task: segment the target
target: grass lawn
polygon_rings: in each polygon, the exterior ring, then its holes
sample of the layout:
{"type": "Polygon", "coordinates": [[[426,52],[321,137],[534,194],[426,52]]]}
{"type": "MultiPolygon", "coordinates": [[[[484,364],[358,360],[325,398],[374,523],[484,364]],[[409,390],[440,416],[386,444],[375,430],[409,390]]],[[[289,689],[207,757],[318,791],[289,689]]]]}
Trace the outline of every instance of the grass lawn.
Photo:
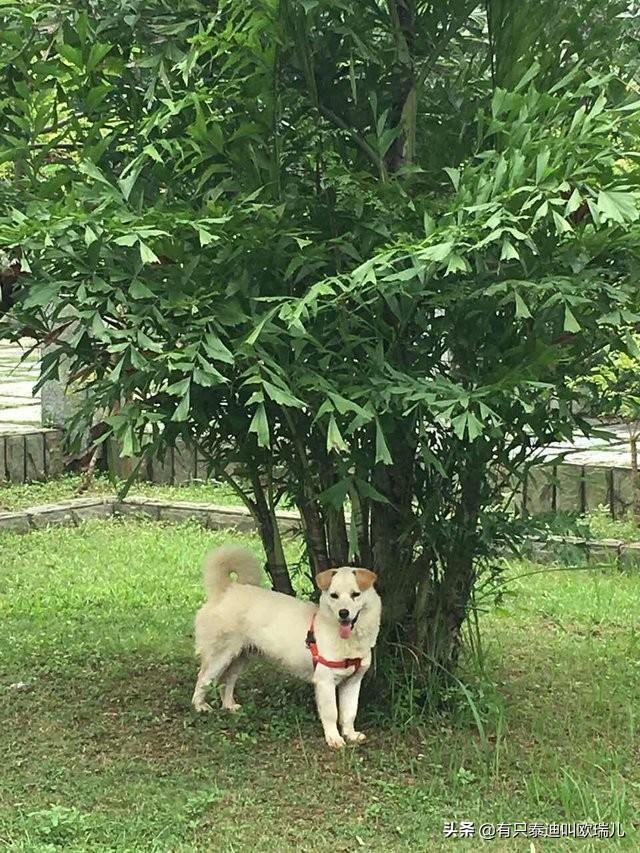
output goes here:
{"type": "MultiPolygon", "coordinates": [[[[482,843],[443,839],[443,821],[508,822],[620,822],[627,837],[618,841],[536,841],[533,849],[528,839],[486,842],[490,850],[640,849],[640,630],[640,576],[603,570],[543,571],[525,562],[510,566],[504,603],[481,616],[484,643],[482,675],[477,653],[464,660],[469,689],[451,714],[423,718],[409,700],[399,675],[393,694],[368,689],[358,718],[370,741],[336,754],[325,748],[309,688],[259,665],[237,685],[240,713],[196,717],[189,705],[196,669],[192,651],[192,618],[202,599],[199,563],[206,548],[230,538],[191,526],[161,527],[147,521],[114,521],[0,537],[0,846],[15,851],[280,851],[432,851],[479,848],[482,843]]],[[[258,553],[258,539],[242,537],[258,553]]]]}
{"type": "MultiPolygon", "coordinates": [[[[11,484],[0,482],[0,511],[15,511],[29,507],[74,498],[82,482],[81,476],[67,475],[42,483],[11,484]]],[[[162,486],[144,482],[134,484],[128,494],[129,497],[144,496],[160,498],[164,497],[174,500],[209,502],[224,505],[240,505],[241,501],[231,487],[225,484],[213,482],[208,483],[196,482],[186,485],[162,486]]],[[[82,495],[88,497],[114,494],[117,487],[105,476],[97,476],[91,486],[90,490],[82,495]]]]}

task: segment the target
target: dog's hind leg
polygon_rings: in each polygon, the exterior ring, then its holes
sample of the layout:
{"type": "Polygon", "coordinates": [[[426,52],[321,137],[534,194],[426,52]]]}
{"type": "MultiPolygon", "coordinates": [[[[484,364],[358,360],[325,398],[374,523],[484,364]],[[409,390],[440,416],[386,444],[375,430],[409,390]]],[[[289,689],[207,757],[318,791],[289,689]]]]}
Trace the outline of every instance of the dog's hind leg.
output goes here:
{"type": "Polygon", "coordinates": [[[231,663],[220,677],[221,684],[220,691],[222,703],[222,707],[233,712],[239,710],[241,706],[235,702],[234,695],[234,689],[238,678],[247,666],[249,660],[247,654],[241,654],[231,663]]]}
{"type": "Polygon", "coordinates": [[[200,712],[213,710],[211,706],[206,699],[206,689],[209,684],[220,677],[227,669],[240,652],[239,648],[225,648],[224,650],[218,651],[215,654],[203,655],[200,669],[193,694],[192,703],[195,709],[200,712]]]}

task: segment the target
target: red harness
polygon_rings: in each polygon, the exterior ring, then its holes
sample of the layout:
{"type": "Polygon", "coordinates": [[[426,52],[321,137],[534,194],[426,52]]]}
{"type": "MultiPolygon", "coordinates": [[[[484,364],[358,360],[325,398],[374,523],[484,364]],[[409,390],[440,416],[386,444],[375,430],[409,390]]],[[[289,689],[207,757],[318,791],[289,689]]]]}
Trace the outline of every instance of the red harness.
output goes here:
{"type": "Polygon", "coordinates": [[[331,668],[338,669],[345,669],[354,666],[354,674],[358,671],[362,663],[362,658],[347,658],[337,661],[328,660],[319,654],[314,628],[316,615],[314,612],[306,639],[306,645],[311,652],[314,672],[318,664],[331,668]]]}

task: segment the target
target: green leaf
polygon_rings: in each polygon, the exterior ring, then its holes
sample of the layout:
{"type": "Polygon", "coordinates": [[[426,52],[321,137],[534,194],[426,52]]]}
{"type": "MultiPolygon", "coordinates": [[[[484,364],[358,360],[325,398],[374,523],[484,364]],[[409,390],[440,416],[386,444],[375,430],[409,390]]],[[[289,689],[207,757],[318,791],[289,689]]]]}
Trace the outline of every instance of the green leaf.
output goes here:
{"type": "Polygon", "coordinates": [[[105,43],[96,43],[92,45],[87,63],[87,70],[90,71],[94,70],[112,49],[114,45],[105,43]]]}
{"type": "Polygon", "coordinates": [[[333,413],[330,418],[327,433],[327,450],[330,451],[346,452],[348,447],[343,438],[335,419],[333,413]]]}
{"type": "Polygon", "coordinates": [[[636,100],[627,104],[616,108],[617,111],[623,112],[627,111],[631,112],[640,111],[640,100],[636,100]]]}
{"type": "Polygon", "coordinates": [[[270,310],[260,321],[251,333],[247,337],[245,343],[251,346],[256,343],[262,332],[266,324],[271,320],[278,310],[278,306],[270,310]]]}
{"type": "Polygon", "coordinates": [[[569,306],[570,305],[565,305],[564,326],[564,331],[575,333],[579,332],[581,329],[580,325],[573,314],[569,306]]]}
{"type": "Polygon", "coordinates": [[[549,207],[548,202],[545,200],[540,206],[537,210],[534,216],[532,221],[532,225],[535,225],[540,219],[544,218],[548,215],[549,207]]]}
{"type": "Polygon", "coordinates": [[[466,260],[456,253],[452,253],[449,257],[445,275],[453,274],[457,272],[461,272],[464,273],[469,272],[470,268],[466,260]]]}
{"type": "Polygon", "coordinates": [[[212,234],[204,228],[198,225],[197,232],[198,230],[199,241],[201,246],[205,246],[211,243],[220,239],[220,237],[212,234]]]}
{"type": "Polygon", "coordinates": [[[381,463],[387,465],[393,464],[393,460],[388,448],[380,423],[376,420],[376,453],[375,460],[376,464],[381,463]]]}
{"type": "Polygon", "coordinates": [[[624,341],[626,346],[627,351],[631,357],[635,359],[640,362],[640,348],[637,341],[635,336],[631,333],[627,332],[624,337],[624,341]]]}
{"type": "Polygon", "coordinates": [[[113,193],[117,193],[116,189],[95,164],[90,160],[85,159],[80,162],[77,167],[79,172],[88,176],[110,189],[113,193]]]}
{"type": "Polygon", "coordinates": [[[259,404],[251,421],[249,428],[249,433],[255,433],[257,437],[257,442],[260,447],[268,447],[270,440],[270,434],[267,416],[264,404],[259,404]]]}
{"type": "Polygon", "coordinates": [[[129,289],[130,296],[134,299],[155,299],[156,295],[147,286],[144,282],[139,279],[134,279],[129,289]]]}
{"type": "Polygon", "coordinates": [[[341,414],[345,414],[351,412],[358,414],[365,422],[371,420],[372,414],[361,406],[354,402],[340,395],[333,392],[328,392],[328,397],[334,405],[336,410],[341,414]]]}
{"type": "Polygon", "coordinates": [[[468,414],[469,413],[465,412],[450,421],[454,430],[455,435],[461,440],[463,440],[467,425],[468,414]]]}
{"type": "Polygon", "coordinates": [[[349,489],[352,481],[350,477],[346,477],[336,483],[319,494],[318,497],[320,503],[331,506],[336,509],[342,508],[346,500],[349,489]]]}
{"type": "Polygon", "coordinates": [[[80,69],[84,69],[84,62],[81,50],[70,45],[63,43],[64,44],[59,44],[57,48],[59,55],[80,69]]]}
{"type": "Polygon", "coordinates": [[[135,167],[124,177],[118,179],[118,185],[120,188],[123,195],[124,199],[128,201],[134,185],[141,171],[140,167],[135,167]]]}
{"type": "Polygon", "coordinates": [[[597,208],[602,217],[608,220],[620,223],[631,222],[636,220],[639,214],[633,194],[629,192],[625,192],[610,190],[601,190],[598,195],[597,208]]]}
{"type": "Polygon", "coordinates": [[[502,245],[500,260],[507,260],[512,259],[519,260],[520,258],[519,253],[510,241],[504,238],[502,245]]]}
{"type": "Polygon", "coordinates": [[[436,228],[436,224],[434,219],[426,210],[423,214],[423,221],[425,236],[428,237],[434,232],[436,228]]]}
{"type": "Polygon", "coordinates": [[[357,522],[355,513],[352,513],[350,517],[347,533],[348,549],[348,557],[349,561],[354,561],[359,558],[359,548],[357,522]]]}
{"type": "Polygon", "coordinates": [[[114,242],[118,245],[130,247],[134,245],[138,242],[139,238],[137,234],[126,234],[119,237],[115,238],[114,242]]]}
{"type": "Polygon", "coordinates": [[[582,198],[577,188],[574,189],[567,203],[564,216],[568,216],[577,210],[580,206],[582,202],[582,198]]]}
{"type": "Polygon", "coordinates": [[[96,110],[99,105],[103,102],[106,96],[111,90],[113,87],[109,84],[100,84],[90,89],[85,98],[84,99],[84,106],[87,112],[91,113],[96,110]]]}
{"type": "Polygon", "coordinates": [[[459,188],[460,178],[460,170],[456,168],[445,167],[444,171],[446,172],[450,179],[457,193],[459,188]]]}
{"type": "Polygon", "coordinates": [[[24,308],[40,307],[50,304],[59,294],[60,284],[56,282],[52,282],[44,285],[32,285],[29,289],[29,294],[22,304],[24,308]]]}
{"type": "Polygon", "coordinates": [[[159,259],[157,256],[149,246],[140,240],[139,243],[140,256],[143,263],[151,264],[154,263],[159,263],[159,259]]]}
{"type": "Polygon", "coordinates": [[[441,261],[445,260],[450,255],[454,245],[453,242],[444,242],[430,246],[429,246],[419,251],[418,256],[422,259],[426,260],[441,261]]]}
{"type": "Polygon", "coordinates": [[[349,76],[350,80],[351,92],[354,104],[357,105],[358,101],[354,59],[352,52],[350,56],[349,69],[349,76]]]}
{"type": "Polygon", "coordinates": [[[363,497],[368,498],[376,502],[387,504],[391,502],[380,492],[368,482],[359,478],[355,478],[354,482],[359,494],[363,497]]]}
{"type": "Polygon", "coordinates": [[[536,161],[536,183],[540,183],[545,175],[550,157],[550,150],[547,148],[538,154],[536,161]]]}
{"type": "Polygon", "coordinates": [[[129,458],[134,456],[136,443],[134,430],[132,425],[128,425],[123,436],[121,449],[119,454],[120,458],[129,458]]]}
{"type": "Polygon", "coordinates": [[[293,395],[277,387],[271,383],[263,379],[263,387],[267,394],[273,401],[282,406],[301,409],[304,408],[304,403],[293,395]]]}
{"type": "Polygon", "coordinates": [[[166,393],[170,394],[174,396],[182,396],[188,392],[190,385],[191,380],[188,376],[171,384],[165,389],[166,393]]]}
{"type": "Polygon", "coordinates": [[[467,412],[467,429],[470,441],[473,441],[484,432],[484,424],[471,412],[467,412]]]}
{"type": "Polygon", "coordinates": [[[376,283],[376,274],[374,266],[375,262],[375,258],[370,258],[353,270],[351,274],[353,280],[357,283],[361,284],[376,283]]]}
{"type": "Polygon", "coordinates": [[[219,385],[228,381],[222,374],[211,365],[207,365],[206,369],[199,367],[195,367],[193,374],[193,381],[197,384],[203,387],[214,387],[219,385]]]}
{"type": "Polygon", "coordinates": [[[107,329],[102,318],[97,311],[93,316],[91,324],[91,329],[92,333],[98,340],[109,341],[110,339],[107,329]]]}
{"type": "Polygon", "coordinates": [[[536,59],[513,89],[517,92],[526,87],[538,74],[541,68],[540,64],[536,59]]]}
{"type": "Polygon", "coordinates": [[[515,313],[516,318],[524,319],[531,318],[531,314],[528,307],[523,299],[517,291],[514,294],[516,308],[515,313]]]}
{"type": "Polygon", "coordinates": [[[235,360],[233,355],[217,335],[212,330],[206,333],[204,340],[204,348],[208,355],[215,360],[222,361],[229,364],[234,364],[235,360]]]}
{"type": "Polygon", "coordinates": [[[188,389],[177,407],[171,419],[174,422],[182,422],[187,420],[189,414],[190,402],[190,389],[188,389]]]}
{"type": "Polygon", "coordinates": [[[573,230],[571,226],[568,221],[554,210],[552,212],[553,218],[556,228],[556,233],[560,235],[567,232],[572,232],[573,230]]]}

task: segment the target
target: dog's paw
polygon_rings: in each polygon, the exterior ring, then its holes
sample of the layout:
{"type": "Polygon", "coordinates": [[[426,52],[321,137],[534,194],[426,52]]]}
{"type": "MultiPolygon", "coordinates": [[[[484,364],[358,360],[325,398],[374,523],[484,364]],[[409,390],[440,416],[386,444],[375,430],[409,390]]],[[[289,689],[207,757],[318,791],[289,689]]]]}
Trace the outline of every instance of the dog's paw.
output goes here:
{"type": "Polygon", "coordinates": [[[207,701],[202,700],[193,703],[195,710],[200,713],[208,713],[213,711],[212,707],[207,701]]]}
{"type": "Polygon", "coordinates": [[[240,704],[233,702],[235,703],[228,704],[224,704],[222,705],[223,709],[224,709],[230,712],[234,713],[240,710],[242,706],[240,704]]]}
{"type": "Polygon", "coordinates": [[[335,749],[342,749],[345,745],[345,739],[337,733],[334,735],[326,735],[325,738],[327,743],[330,748],[335,749]]]}
{"type": "Polygon", "coordinates": [[[349,733],[345,733],[345,737],[348,741],[356,743],[361,743],[366,740],[366,736],[363,732],[354,731],[349,733]]]}

